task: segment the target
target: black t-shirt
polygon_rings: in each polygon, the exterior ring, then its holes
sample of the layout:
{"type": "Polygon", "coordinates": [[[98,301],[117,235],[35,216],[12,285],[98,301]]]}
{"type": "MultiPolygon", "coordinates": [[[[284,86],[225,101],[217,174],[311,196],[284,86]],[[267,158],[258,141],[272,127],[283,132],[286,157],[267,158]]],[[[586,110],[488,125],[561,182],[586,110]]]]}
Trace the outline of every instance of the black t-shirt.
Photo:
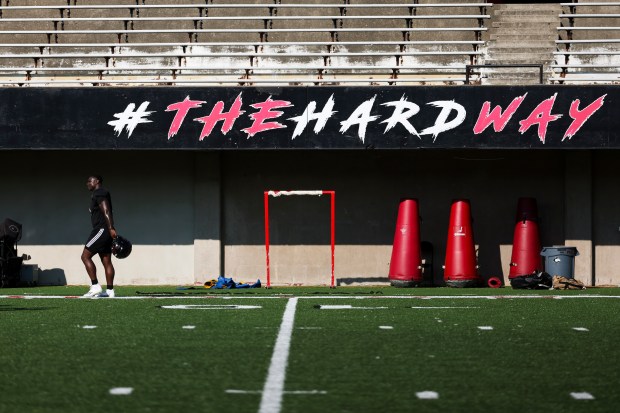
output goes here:
{"type": "Polygon", "coordinates": [[[92,192],[90,207],[89,211],[91,212],[91,221],[93,228],[107,228],[107,223],[104,215],[99,205],[104,199],[107,200],[111,212],[112,210],[112,203],[110,193],[104,188],[100,187],[92,192]]]}

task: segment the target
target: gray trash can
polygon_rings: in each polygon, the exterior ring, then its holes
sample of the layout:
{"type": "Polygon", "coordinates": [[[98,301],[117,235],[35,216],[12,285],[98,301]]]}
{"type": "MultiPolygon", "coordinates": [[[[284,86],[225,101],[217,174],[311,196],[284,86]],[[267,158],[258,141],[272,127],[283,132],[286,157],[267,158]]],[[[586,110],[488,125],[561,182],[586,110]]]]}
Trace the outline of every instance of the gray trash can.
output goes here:
{"type": "Polygon", "coordinates": [[[544,257],[544,264],[545,272],[553,276],[556,275],[563,276],[567,278],[574,278],[574,264],[575,256],[579,255],[576,247],[564,246],[553,246],[549,247],[543,247],[540,255],[544,257]]]}

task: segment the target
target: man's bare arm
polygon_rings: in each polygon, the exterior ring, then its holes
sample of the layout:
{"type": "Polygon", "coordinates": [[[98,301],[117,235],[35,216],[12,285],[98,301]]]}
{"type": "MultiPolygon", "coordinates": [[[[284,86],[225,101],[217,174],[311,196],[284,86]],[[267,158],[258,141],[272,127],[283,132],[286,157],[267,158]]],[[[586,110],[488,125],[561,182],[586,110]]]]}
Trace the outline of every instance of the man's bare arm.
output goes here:
{"type": "Polygon", "coordinates": [[[105,218],[110,233],[113,239],[117,237],[116,229],[115,231],[114,225],[113,214],[109,204],[107,200],[105,199],[98,203],[100,204],[99,205],[105,218]]]}

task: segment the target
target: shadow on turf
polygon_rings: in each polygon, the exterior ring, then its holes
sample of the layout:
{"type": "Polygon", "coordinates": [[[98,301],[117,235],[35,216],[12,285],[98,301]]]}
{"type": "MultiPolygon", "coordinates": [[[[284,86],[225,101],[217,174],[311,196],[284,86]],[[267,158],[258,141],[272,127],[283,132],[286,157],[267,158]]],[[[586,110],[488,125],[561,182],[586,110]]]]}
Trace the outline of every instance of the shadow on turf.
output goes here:
{"type": "Polygon", "coordinates": [[[29,308],[19,307],[15,307],[8,305],[0,305],[0,311],[38,311],[55,309],[55,307],[37,307],[29,308]]]}
{"type": "Polygon", "coordinates": [[[354,286],[354,284],[361,284],[365,283],[378,285],[389,286],[391,282],[384,277],[352,277],[348,278],[338,278],[336,285],[339,286],[345,286],[347,287],[354,286]]]}

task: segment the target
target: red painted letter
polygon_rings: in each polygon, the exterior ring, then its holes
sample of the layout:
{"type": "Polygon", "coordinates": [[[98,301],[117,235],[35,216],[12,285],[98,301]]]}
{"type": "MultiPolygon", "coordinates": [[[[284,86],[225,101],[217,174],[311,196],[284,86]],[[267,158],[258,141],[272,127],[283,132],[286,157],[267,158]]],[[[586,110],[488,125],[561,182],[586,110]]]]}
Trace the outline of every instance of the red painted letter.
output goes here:
{"type": "Polygon", "coordinates": [[[184,101],[171,104],[166,108],[165,112],[172,111],[177,111],[169,129],[168,135],[168,139],[170,139],[177,134],[186,116],[190,109],[195,108],[199,108],[205,101],[193,101],[189,99],[188,95],[184,100],[184,101]]]}
{"type": "Polygon", "coordinates": [[[492,124],[495,132],[501,132],[505,127],[521,104],[527,95],[527,92],[526,94],[516,97],[510,104],[504,113],[502,115],[502,108],[498,105],[489,113],[490,106],[491,106],[489,101],[484,102],[473,130],[474,134],[480,134],[492,124]]]}
{"type": "Polygon", "coordinates": [[[567,138],[570,140],[579,130],[588,119],[599,109],[603,106],[606,95],[603,95],[596,100],[588,106],[582,110],[579,110],[580,99],[574,100],[571,104],[569,112],[569,116],[573,119],[573,121],[567,130],[562,140],[563,141],[567,138]]]}
{"type": "Polygon", "coordinates": [[[248,138],[253,136],[258,133],[263,131],[282,128],[286,128],[286,126],[278,122],[269,122],[263,123],[265,120],[279,117],[284,113],[281,111],[273,111],[271,109],[289,107],[293,106],[290,101],[278,100],[272,100],[270,95],[269,98],[264,102],[249,105],[259,111],[250,115],[250,117],[254,122],[250,127],[242,130],[243,132],[247,133],[248,138]]]}
{"type": "Polygon", "coordinates": [[[538,124],[538,137],[544,145],[549,122],[555,121],[563,115],[552,115],[551,113],[557,94],[557,93],[545,100],[538,105],[526,119],[519,122],[521,126],[518,131],[522,134],[524,133],[533,125],[538,124]]]}
{"type": "Polygon", "coordinates": [[[231,107],[230,111],[226,113],[222,112],[224,105],[224,101],[218,101],[214,106],[210,114],[207,116],[194,119],[195,121],[202,122],[204,125],[199,138],[200,141],[209,136],[218,121],[223,119],[223,125],[221,131],[223,135],[226,135],[232,128],[235,122],[245,111],[241,111],[242,102],[241,93],[240,93],[235,100],[231,107]]]}

